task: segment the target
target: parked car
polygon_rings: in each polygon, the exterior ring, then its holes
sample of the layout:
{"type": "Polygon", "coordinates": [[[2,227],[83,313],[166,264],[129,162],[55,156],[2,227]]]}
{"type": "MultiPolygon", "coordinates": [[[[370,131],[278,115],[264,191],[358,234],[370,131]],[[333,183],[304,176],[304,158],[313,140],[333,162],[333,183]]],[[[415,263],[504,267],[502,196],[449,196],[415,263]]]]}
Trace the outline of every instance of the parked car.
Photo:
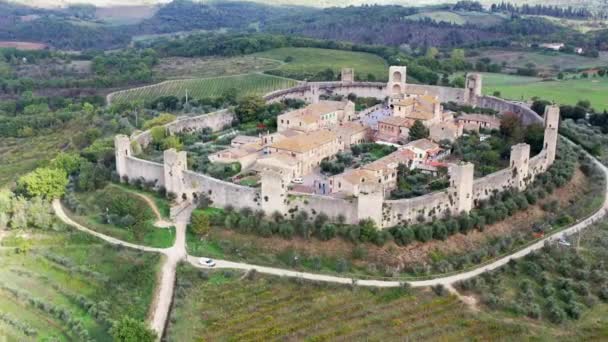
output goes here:
{"type": "Polygon", "coordinates": [[[216,263],[213,259],[207,258],[200,258],[199,260],[199,264],[201,264],[203,266],[209,267],[213,267],[217,264],[216,263]]]}
{"type": "Polygon", "coordinates": [[[292,183],[297,184],[303,184],[304,182],[303,178],[294,178],[292,181],[292,183]]]}
{"type": "Polygon", "coordinates": [[[564,246],[568,247],[571,246],[571,243],[566,240],[563,237],[558,240],[558,244],[564,246]]]}

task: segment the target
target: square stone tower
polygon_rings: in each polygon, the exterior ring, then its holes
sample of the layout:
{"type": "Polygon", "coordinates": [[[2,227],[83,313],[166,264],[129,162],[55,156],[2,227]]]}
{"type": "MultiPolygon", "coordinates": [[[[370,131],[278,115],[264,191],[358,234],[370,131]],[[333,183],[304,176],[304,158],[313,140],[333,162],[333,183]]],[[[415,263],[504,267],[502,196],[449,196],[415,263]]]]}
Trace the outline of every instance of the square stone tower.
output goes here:
{"type": "Polygon", "coordinates": [[[512,145],[511,149],[510,160],[511,175],[513,182],[513,187],[519,190],[525,190],[528,181],[529,169],[530,145],[523,143],[512,145]]]}
{"type": "Polygon", "coordinates": [[[307,101],[308,102],[312,104],[318,103],[320,98],[319,87],[317,84],[310,84],[310,87],[305,97],[307,101]]]}
{"type": "Polygon", "coordinates": [[[407,76],[407,68],[404,66],[390,66],[389,71],[389,75],[386,92],[388,96],[393,96],[402,94],[406,90],[407,76]]]}
{"type": "Polygon", "coordinates": [[[128,176],[127,163],[127,159],[132,153],[131,146],[131,142],[129,137],[123,134],[115,136],[114,140],[115,144],[116,171],[122,180],[122,176],[128,176]]]}
{"type": "Polygon", "coordinates": [[[546,152],[546,162],[545,166],[548,167],[554,163],[557,149],[558,132],[560,117],[560,111],[559,107],[555,105],[545,106],[544,119],[544,125],[545,129],[544,136],[544,145],[543,147],[546,152]]]}
{"type": "Polygon", "coordinates": [[[278,212],[284,215],[287,211],[287,206],[286,202],[287,198],[288,184],[289,181],[286,176],[281,173],[281,171],[270,168],[267,168],[261,171],[261,206],[266,215],[271,215],[275,212],[278,212]]]}
{"type": "Polygon", "coordinates": [[[342,68],[341,71],[341,82],[344,83],[351,83],[355,81],[355,76],[354,69],[352,68],[342,68]]]}
{"type": "Polygon", "coordinates": [[[177,202],[181,201],[184,194],[188,199],[190,196],[187,192],[187,188],[184,181],[183,172],[187,170],[187,153],[184,151],[178,152],[174,149],[164,150],[163,158],[165,187],[167,192],[171,192],[177,195],[177,202]]]}
{"type": "Polygon", "coordinates": [[[465,99],[467,103],[473,106],[477,106],[477,97],[482,95],[482,75],[475,73],[467,74],[465,88],[466,93],[465,94],[465,99]]]}
{"type": "Polygon", "coordinates": [[[450,201],[454,201],[452,212],[453,214],[457,215],[463,212],[468,213],[473,207],[473,192],[474,170],[474,165],[471,163],[461,163],[457,164],[454,164],[449,167],[450,186],[448,190],[451,197],[450,201]]]}

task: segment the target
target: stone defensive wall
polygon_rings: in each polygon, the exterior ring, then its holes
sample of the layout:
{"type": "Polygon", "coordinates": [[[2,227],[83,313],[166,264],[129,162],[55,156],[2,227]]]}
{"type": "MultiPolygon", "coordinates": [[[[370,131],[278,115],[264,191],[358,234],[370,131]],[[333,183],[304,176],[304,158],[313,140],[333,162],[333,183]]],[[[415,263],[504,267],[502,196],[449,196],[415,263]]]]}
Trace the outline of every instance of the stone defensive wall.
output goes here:
{"type": "MultiPolygon", "coordinates": [[[[143,160],[132,156],[131,146],[134,141],[145,147],[150,143],[152,134],[148,131],[129,137],[122,135],[115,137],[117,173],[123,178],[135,179],[140,178],[151,181],[177,195],[178,199],[195,197],[200,193],[210,197],[216,207],[230,206],[264,211],[269,215],[278,211],[288,218],[300,211],[307,211],[311,217],[322,212],[334,220],[341,215],[347,223],[353,224],[364,218],[371,218],[382,228],[420,220],[431,220],[446,213],[457,214],[468,211],[475,207],[476,202],[511,188],[522,190],[533,181],[535,176],[545,171],[554,162],[558,134],[559,108],[549,105],[545,114],[545,139],[543,151],[530,159],[530,145],[519,144],[512,147],[509,167],[482,178],[473,179],[473,164],[454,165],[450,170],[450,188],[414,198],[398,200],[387,200],[375,193],[361,193],[358,197],[340,198],[330,196],[290,192],[287,185],[279,178],[262,175],[262,188],[254,188],[227,182],[187,170],[186,152],[165,151],[163,164],[143,160]],[[264,185],[264,180],[272,184],[264,185]]],[[[439,97],[442,102],[453,102],[494,109],[503,114],[508,112],[518,114],[526,124],[543,123],[543,119],[525,105],[481,94],[480,79],[476,78],[477,88],[469,86],[467,77],[467,88],[463,89],[434,86],[406,84],[406,92],[426,92],[439,97]]],[[[290,98],[311,102],[323,94],[339,94],[344,96],[353,93],[361,97],[374,97],[384,100],[388,95],[387,84],[374,82],[304,82],[294,87],[268,93],[263,98],[268,102],[275,102],[290,98]]],[[[234,120],[234,114],[228,109],[193,117],[181,118],[164,126],[170,134],[201,130],[207,126],[216,131],[221,130],[234,120]]]]}
{"type": "MultiPolygon", "coordinates": [[[[201,130],[207,127],[211,128],[214,132],[224,129],[226,126],[231,125],[234,119],[234,115],[230,110],[227,109],[192,117],[180,117],[176,120],[165,125],[164,126],[169,134],[173,134],[201,130]]],[[[132,137],[132,140],[138,142],[142,147],[146,147],[152,140],[150,129],[132,137]]]]}

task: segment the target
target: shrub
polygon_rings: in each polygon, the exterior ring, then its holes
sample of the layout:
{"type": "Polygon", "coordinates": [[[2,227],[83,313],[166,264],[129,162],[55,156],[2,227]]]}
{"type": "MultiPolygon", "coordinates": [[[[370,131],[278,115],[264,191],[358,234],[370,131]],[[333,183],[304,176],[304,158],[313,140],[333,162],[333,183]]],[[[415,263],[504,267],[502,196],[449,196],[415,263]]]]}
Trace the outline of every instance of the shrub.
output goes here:
{"type": "Polygon", "coordinates": [[[438,284],[436,285],[431,287],[432,291],[438,296],[443,296],[446,294],[446,290],[444,286],[442,284],[438,284]]]}
{"type": "Polygon", "coordinates": [[[18,183],[17,181],[18,188],[32,197],[38,196],[52,199],[61,197],[65,193],[65,189],[68,183],[67,173],[62,169],[39,168],[19,178],[18,183]]]}
{"type": "Polygon", "coordinates": [[[336,233],[336,228],[334,224],[329,223],[325,223],[321,228],[319,231],[319,235],[320,239],[327,241],[335,237],[336,233]]]}
{"type": "Polygon", "coordinates": [[[423,225],[417,225],[415,229],[415,235],[417,240],[421,242],[427,242],[431,240],[433,236],[433,229],[431,226],[423,225]]]}
{"type": "Polygon", "coordinates": [[[209,215],[202,211],[194,211],[191,217],[191,227],[196,234],[200,236],[204,236],[209,232],[210,228],[210,220],[209,215]]]}

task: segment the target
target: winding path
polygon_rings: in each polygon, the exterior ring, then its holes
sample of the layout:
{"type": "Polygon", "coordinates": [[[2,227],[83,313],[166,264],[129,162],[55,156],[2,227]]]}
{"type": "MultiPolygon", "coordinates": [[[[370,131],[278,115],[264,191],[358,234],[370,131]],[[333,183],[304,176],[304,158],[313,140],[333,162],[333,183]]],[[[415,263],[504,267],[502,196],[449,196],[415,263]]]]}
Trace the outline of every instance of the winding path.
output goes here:
{"type": "Polygon", "coordinates": [[[170,310],[173,294],[176,276],[176,270],[178,263],[187,258],[186,247],[186,227],[189,221],[193,208],[192,204],[184,208],[177,216],[173,223],[176,231],[176,238],[173,246],[166,249],[143,246],[123,241],[91,230],[74,221],[66,214],[60,201],[57,198],[52,204],[53,209],[57,216],[65,223],[81,231],[99,238],[109,243],[147,252],[161,253],[165,256],[161,269],[160,280],[156,287],[155,294],[150,312],[149,320],[150,326],[157,334],[159,341],[163,334],[170,310]]]}
{"type": "MultiPolygon", "coordinates": [[[[143,246],[122,241],[94,231],[75,222],[66,215],[59,200],[53,200],[53,208],[58,217],[64,222],[84,232],[95,236],[109,243],[149,252],[161,253],[166,257],[161,270],[160,280],[152,306],[150,318],[150,324],[153,330],[157,332],[158,336],[162,337],[170,309],[176,276],[176,267],[180,261],[185,260],[193,266],[199,268],[208,269],[198,263],[199,257],[187,255],[186,246],[186,227],[189,221],[194,206],[190,205],[185,207],[181,206],[180,211],[173,222],[176,228],[176,239],[174,244],[171,248],[162,249],[143,246]]],[[[471,270],[448,276],[441,276],[431,279],[407,282],[413,287],[422,287],[440,285],[450,287],[457,282],[475,277],[483,273],[499,268],[514,259],[522,258],[532,252],[540,249],[547,243],[556,241],[562,238],[576,233],[603,219],[608,211],[608,168],[602,164],[596,158],[592,158],[593,162],[601,169],[606,178],[605,194],[603,206],[592,215],[568,228],[548,236],[529,246],[488,264],[471,270]]],[[[222,260],[216,260],[216,268],[238,269],[247,271],[254,270],[260,273],[279,276],[305,279],[307,280],[342,284],[355,284],[368,287],[399,287],[404,281],[390,280],[358,279],[290,270],[222,260]]]]}

